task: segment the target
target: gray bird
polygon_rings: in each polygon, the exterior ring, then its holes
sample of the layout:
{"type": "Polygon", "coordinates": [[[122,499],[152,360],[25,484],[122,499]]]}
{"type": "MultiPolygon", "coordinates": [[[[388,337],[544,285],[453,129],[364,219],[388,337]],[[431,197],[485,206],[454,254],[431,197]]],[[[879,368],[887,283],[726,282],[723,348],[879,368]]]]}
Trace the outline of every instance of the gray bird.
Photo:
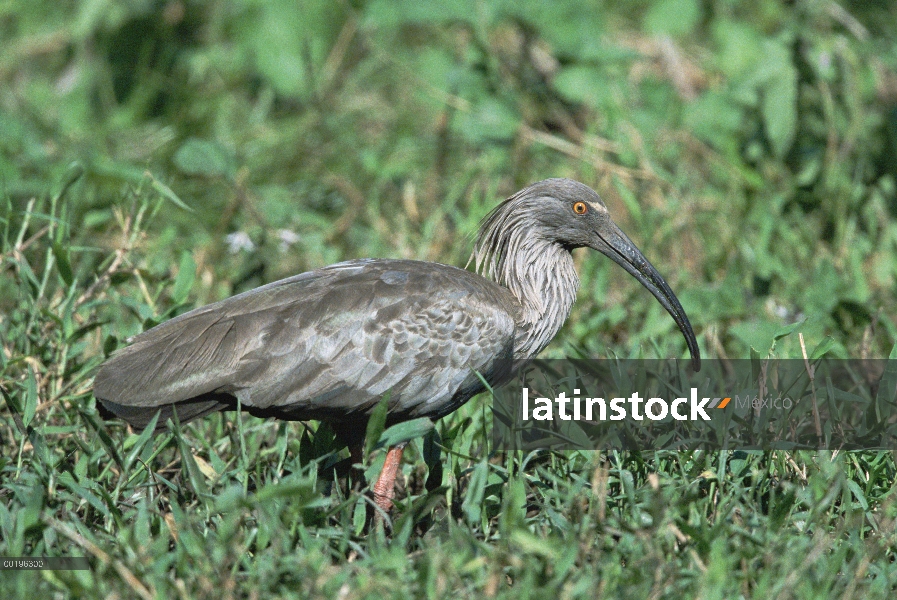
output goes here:
{"type": "MultiPolygon", "coordinates": [[[[448,414],[485,389],[477,372],[493,386],[503,383],[497,360],[534,357],[552,340],[569,315],[579,283],[571,254],[573,248],[589,247],[603,253],[630,273],[658,299],[684,334],[695,370],[700,368],[700,351],[688,318],[668,284],[613,221],[600,197],[589,187],[568,179],[547,179],[523,189],[500,204],[482,222],[471,258],[479,273],[431,262],[382,259],[352,260],[293,276],[191,311],[137,335],[131,345],[114,353],[95,376],[94,395],[106,409],[141,429],[159,412],[161,424],[176,411],[181,423],[239,405],[252,414],[290,420],[328,420],[357,458],[369,413],[387,393],[389,424],[421,416],[437,419],[448,414]]],[[[387,512],[392,505],[393,481],[401,456],[402,446],[388,450],[386,465],[373,489],[376,503],[387,512]]]]}

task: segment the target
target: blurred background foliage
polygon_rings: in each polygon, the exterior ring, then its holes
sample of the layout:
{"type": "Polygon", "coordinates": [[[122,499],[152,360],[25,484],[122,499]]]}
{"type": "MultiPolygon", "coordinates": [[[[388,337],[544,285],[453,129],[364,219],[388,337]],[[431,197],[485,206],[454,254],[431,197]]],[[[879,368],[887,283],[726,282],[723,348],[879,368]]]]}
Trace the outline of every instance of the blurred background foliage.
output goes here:
{"type": "MultiPolygon", "coordinates": [[[[833,563],[803,563],[758,581],[753,567],[769,569],[790,551],[800,563],[845,533],[893,526],[893,502],[877,512],[894,476],[893,457],[869,456],[819,464],[807,456],[739,459],[740,482],[727,497],[769,527],[741,548],[725,524],[702,533],[704,515],[716,515],[718,496],[706,495],[729,474],[726,456],[597,466],[592,457],[542,463],[539,486],[480,459],[481,407],[476,402],[443,422],[440,435],[459,452],[446,468],[447,502],[470,524],[471,538],[452,537],[447,552],[417,557],[414,576],[396,566],[406,555],[382,541],[358,542],[357,505],[342,503],[322,517],[307,460],[324,452],[279,424],[255,425],[246,439],[218,416],[196,426],[196,461],[186,460],[183,488],[158,474],[174,491],[168,509],[127,499],[147,482],[134,457],[150,463],[167,443],[121,433],[129,455],[122,456],[93,413],[89,379],[100,362],[127,337],[174,314],[304,270],[355,257],[406,257],[465,265],[478,222],[502,197],[545,177],[574,177],[599,191],[617,221],[669,281],[693,321],[706,357],[801,356],[800,332],[811,355],[886,357],[897,338],[897,13],[891,0],[757,0],[495,1],[85,0],[40,1],[0,0],[0,340],[0,388],[8,408],[0,432],[8,507],[0,510],[4,554],[55,547],[59,540],[118,540],[120,554],[104,562],[134,594],[184,584],[166,579],[169,562],[145,563],[140,557],[165,555],[170,529],[178,556],[165,558],[202,574],[191,594],[216,596],[215,565],[248,569],[233,540],[274,556],[247,577],[260,589],[274,589],[292,559],[303,587],[332,597],[350,575],[311,550],[376,558],[385,570],[368,582],[380,595],[405,590],[501,590],[504,578],[592,591],[596,580],[574,578],[575,569],[597,569],[606,588],[651,593],[660,582],[618,565],[671,562],[688,595],[769,597],[804,584],[809,595],[864,589],[863,574],[889,564],[886,554],[836,553],[833,563]],[[567,536],[592,537],[599,521],[615,535],[602,549],[616,569],[595,561],[592,546],[565,543],[567,536]],[[781,514],[765,513],[773,501],[757,491],[798,480],[781,514]],[[262,482],[280,482],[287,452],[302,447],[302,461],[286,463],[301,480],[280,493],[262,482]],[[200,471],[219,477],[208,484],[225,498],[210,508],[200,471]],[[817,526],[836,538],[775,537],[781,532],[811,531],[817,526]],[[697,539],[697,562],[673,549],[686,538],[697,539]],[[483,563],[477,539],[505,539],[483,563]],[[421,584],[389,588],[391,568],[421,584]],[[514,513],[520,498],[554,510],[514,513]],[[251,478],[270,495],[245,496],[251,478]],[[292,524],[281,531],[266,525],[260,515],[292,524]],[[446,587],[441,572],[454,573],[462,583],[446,587]],[[599,513],[588,488],[604,492],[599,513]],[[129,568],[155,584],[133,584],[129,568]],[[191,522],[194,500],[208,512],[191,522]],[[302,521],[320,527],[310,539],[302,521]],[[285,492],[299,504],[277,504],[285,492]],[[713,563],[729,550],[733,563],[713,563]]],[[[545,355],[685,356],[684,343],[659,305],[608,259],[585,252],[576,255],[583,283],[572,317],[545,355]]],[[[92,580],[76,573],[60,587],[75,595],[92,580]]]]}
{"type": "MultiPolygon", "coordinates": [[[[499,199],[544,176],[566,176],[584,181],[601,192],[616,218],[673,283],[711,355],[745,356],[750,347],[767,353],[776,331],[796,321],[816,345],[826,339],[839,355],[886,355],[893,339],[897,192],[897,55],[894,44],[895,16],[890,2],[656,0],[623,2],[460,1],[440,4],[379,0],[364,2],[89,1],[4,3],[0,13],[0,185],[17,222],[31,197],[46,206],[49,180],[60,186],[73,167],[84,171],[67,198],[66,233],[75,278],[95,277],[107,252],[121,247],[121,230],[112,212],[154,192],[180,198],[192,211],[167,203],[148,225],[130,267],[147,271],[155,298],[189,251],[200,277],[191,299],[203,303],[287,275],[355,256],[412,257],[463,265],[479,218],[499,199]]],[[[607,346],[627,355],[656,342],[666,354],[682,347],[661,309],[601,257],[583,257],[583,292],[558,353],[604,354],[607,346]]],[[[5,295],[5,311],[16,301],[5,295]]]]}

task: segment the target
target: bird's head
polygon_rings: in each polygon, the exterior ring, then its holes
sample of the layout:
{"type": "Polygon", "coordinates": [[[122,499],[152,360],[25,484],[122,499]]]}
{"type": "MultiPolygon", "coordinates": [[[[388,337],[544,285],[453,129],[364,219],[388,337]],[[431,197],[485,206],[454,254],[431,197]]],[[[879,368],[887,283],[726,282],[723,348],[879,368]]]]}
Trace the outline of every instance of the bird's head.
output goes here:
{"type": "Polygon", "coordinates": [[[485,256],[495,263],[501,261],[513,242],[512,230],[517,234],[559,245],[569,250],[581,247],[589,247],[602,253],[621,266],[652,293],[673,318],[685,337],[695,371],[700,370],[700,352],[695,335],[685,312],[677,298],[663,278],[637,247],[612,220],[604,203],[595,191],[583,184],[569,179],[548,179],[528,186],[499,205],[483,222],[478,235],[474,256],[479,264],[485,256]]]}

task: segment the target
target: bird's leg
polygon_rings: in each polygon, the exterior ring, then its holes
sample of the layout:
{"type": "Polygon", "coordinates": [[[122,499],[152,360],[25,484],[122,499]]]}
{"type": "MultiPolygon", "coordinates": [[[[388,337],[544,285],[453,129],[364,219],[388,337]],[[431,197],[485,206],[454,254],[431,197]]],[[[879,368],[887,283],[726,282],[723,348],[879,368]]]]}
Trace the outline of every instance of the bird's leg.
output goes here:
{"type": "MultiPolygon", "coordinates": [[[[373,498],[377,506],[387,515],[393,506],[393,499],[395,495],[395,481],[403,452],[406,443],[402,443],[390,448],[387,452],[384,464],[381,472],[377,480],[372,489],[373,498]]],[[[378,512],[377,517],[378,522],[382,517],[378,512]]]]}

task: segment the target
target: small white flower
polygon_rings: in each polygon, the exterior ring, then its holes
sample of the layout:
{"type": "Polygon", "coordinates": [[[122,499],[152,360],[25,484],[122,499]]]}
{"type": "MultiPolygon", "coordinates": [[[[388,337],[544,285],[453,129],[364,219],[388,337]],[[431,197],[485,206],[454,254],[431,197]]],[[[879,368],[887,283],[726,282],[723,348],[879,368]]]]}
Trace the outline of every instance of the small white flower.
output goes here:
{"type": "Polygon", "coordinates": [[[291,230],[285,229],[279,229],[277,234],[280,241],[279,248],[281,252],[285,252],[293,244],[297,243],[301,239],[299,234],[291,230]]]}
{"type": "Polygon", "coordinates": [[[241,251],[247,251],[251,252],[255,249],[255,245],[247,233],[243,231],[236,231],[226,236],[226,240],[230,253],[235,254],[241,251]]]}
{"type": "Polygon", "coordinates": [[[781,319],[785,319],[789,316],[790,312],[786,306],[776,304],[774,307],[774,311],[775,315],[781,319]]]}

